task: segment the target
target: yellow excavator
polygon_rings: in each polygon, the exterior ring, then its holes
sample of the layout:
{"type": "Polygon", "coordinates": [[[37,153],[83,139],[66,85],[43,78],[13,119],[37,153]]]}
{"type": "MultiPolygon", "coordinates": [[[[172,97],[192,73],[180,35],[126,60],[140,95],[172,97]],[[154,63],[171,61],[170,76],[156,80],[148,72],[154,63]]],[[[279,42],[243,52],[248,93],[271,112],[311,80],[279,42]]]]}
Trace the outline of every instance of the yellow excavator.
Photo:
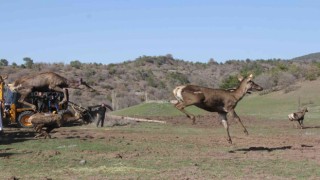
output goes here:
{"type": "MultiPolygon", "coordinates": [[[[0,93],[1,109],[2,115],[1,113],[2,120],[4,125],[16,124],[21,127],[32,127],[32,123],[28,120],[30,116],[36,113],[32,108],[26,107],[22,104],[18,102],[20,96],[17,92],[13,92],[7,87],[6,87],[4,82],[0,82],[0,93]]],[[[45,101],[41,103],[45,106],[41,108],[41,112],[48,112],[53,109],[58,112],[70,116],[74,116],[68,109],[67,111],[68,106],[68,102],[60,106],[54,106],[54,104],[47,103],[49,98],[52,97],[59,99],[64,97],[63,93],[51,91],[49,92],[41,92],[42,96],[47,98],[39,98],[40,92],[33,92],[27,97],[27,101],[37,106],[40,100],[45,101]]],[[[39,107],[37,110],[39,111],[39,107]]],[[[69,97],[66,98],[69,99],[69,97]]]]}

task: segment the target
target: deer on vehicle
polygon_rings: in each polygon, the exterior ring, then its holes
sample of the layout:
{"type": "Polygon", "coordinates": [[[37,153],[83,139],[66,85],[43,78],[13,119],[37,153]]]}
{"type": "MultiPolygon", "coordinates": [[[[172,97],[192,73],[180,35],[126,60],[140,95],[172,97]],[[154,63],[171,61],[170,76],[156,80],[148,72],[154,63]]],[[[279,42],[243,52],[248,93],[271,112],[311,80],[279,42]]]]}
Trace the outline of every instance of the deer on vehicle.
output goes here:
{"type": "Polygon", "coordinates": [[[230,144],[232,144],[232,142],[229,131],[229,126],[227,120],[227,114],[236,119],[237,119],[243,128],[246,135],[248,135],[248,131],[242,123],[241,120],[235,111],[236,106],[239,101],[244,97],[247,92],[253,90],[261,91],[264,89],[252,81],[254,75],[250,74],[248,77],[244,78],[241,76],[237,77],[241,84],[233,91],[221,89],[215,89],[209,88],[193,85],[188,85],[180,86],[176,87],[173,91],[174,96],[178,101],[175,105],[176,108],[182,112],[187,115],[187,117],[193,120],[193,124],[195,124],[195,116],[186,111],[185,108],[189,106],[194,105],[200,108],[210,112],[216,112],[218,113],[223,125],[227,132],[228,139],[227,139],[230,144]]]}
{"type": "Polygon", "coordinates": [[[300,111],[289,114],[288,117],[290,121],[297,121],[301,129],[303,129],[303,122],[305,113],[309,111],[308,110],[306,107],[304,108],[300,111]]]}
{"type": "Polygon", "coordinates": [[[94,91],[94,89],[81,79],[78,81],[72,81],[65,78],[53,72],[44,72],[46,73],[41,73],[33,76],[25,77],[18,79],[12,84],[8,84],[9,88],[13,91],[17,92],[21,95],[18,101],[21,103],[31,107],[35,110],[36,110],[36,106],[32,104],[25,101],[25,98],[32,92],[37,91],[41,92],[42,91],[49,91],[51,90],[64,93],[64,97],[62,101],[58,104],[63,104],[68,101],[67,98],[67,88],[80,89],[81,89],[80,86],[83,85],[88,89],[91,91],[94,91]]]}

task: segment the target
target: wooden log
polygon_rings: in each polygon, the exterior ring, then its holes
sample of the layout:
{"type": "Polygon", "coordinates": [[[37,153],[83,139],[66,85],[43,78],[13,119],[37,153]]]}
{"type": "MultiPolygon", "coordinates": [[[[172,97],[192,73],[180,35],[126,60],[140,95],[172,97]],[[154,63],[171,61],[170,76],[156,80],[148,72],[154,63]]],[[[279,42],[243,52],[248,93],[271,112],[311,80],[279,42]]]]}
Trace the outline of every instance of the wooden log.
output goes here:
{"type": "Polygon", "coordinates": [[[142,122],[150,122],[157,123],[161,123],[165,124],[166,122],[167,121],[153,120],[139,118],[127,117],[123,116],[107,115],[107,117],[109,117],[113,119],[121,119],[133,121],[142,122]]]}

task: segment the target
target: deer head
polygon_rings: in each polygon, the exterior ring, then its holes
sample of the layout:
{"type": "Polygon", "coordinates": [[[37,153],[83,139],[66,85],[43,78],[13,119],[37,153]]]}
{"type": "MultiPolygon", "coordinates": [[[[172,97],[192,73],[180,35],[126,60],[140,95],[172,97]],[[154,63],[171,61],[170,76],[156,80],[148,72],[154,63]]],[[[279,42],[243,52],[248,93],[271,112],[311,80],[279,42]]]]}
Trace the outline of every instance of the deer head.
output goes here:
{"type": "Polygon", "coordinates": [[[4,82],[4,80],[8,78],[8,75],[3,76],[1,75],[0,75],[0,82],[4,82]]]}
{"type": "Polygon", "coordinates": [[[253,81],[253,76],[251,73],[248,77],[244,78],[240,75],[239,74],[238,79],[241,83],[240,82],[240,86],[242,86],[246,92],[249,91],[262,91],[263,89],[263,88],[254,82],[253,81]]]}
{"type": "Polygon", "coordinates": [[[308,112],[308,108],[306,107],[305,106],[302,110],[302,111],[307,112],[308,112]]]}

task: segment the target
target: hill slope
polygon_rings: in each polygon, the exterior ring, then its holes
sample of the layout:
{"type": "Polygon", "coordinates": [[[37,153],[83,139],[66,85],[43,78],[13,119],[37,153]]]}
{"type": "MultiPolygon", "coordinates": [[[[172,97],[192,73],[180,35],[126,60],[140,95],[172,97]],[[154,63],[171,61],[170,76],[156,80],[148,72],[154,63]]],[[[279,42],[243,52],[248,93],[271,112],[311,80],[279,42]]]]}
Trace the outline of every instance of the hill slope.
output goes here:
{"type": "Polygon", "coordinates": [[[309,54],[294,58],[291,60],[302,61],[310,61],[308,62],[316,61],[320,61],[320,52],[316,52],[318,53],[313,53],[309,54]]]}
{"type": "Polygon", "coordinates": [[[1,74],[8,74],[9,76],[7,83],[11,83],[15,80],[26,75],[35,74],[41,72],[53,71],[69,79],[78,79],[82,78],[100,92],[93,93],[79,90],[70,90],[70,99],[85,106],[90,105],[95,105],[102,102],[111,103],[112,100],[114,109],[120,109],[132,106],[148,100],[168,100],[173,98],[172,94],[172,90],[175,86],[183,84],[192,84],[216,88],[222,87],[223,88],[233,87],[237,85],[237,74],[247,75],[253,73],[255,77],[254,81],[263,87],[267,92],[271,92],[276,89],[292,88],[291,86],[300,81],[309,80],[316,80],[320,75],[320,59],[314,62],[304,61],[311,57],[318,55],[320,53],[313,53],[315,54],[298,57],[299,61],[293,60],[269,59],[252,60],[248,59],[244,60],[229,60],[224,63],[218,63],[211,59],[208,63],[190,62],[174,58],[170,55],[162,56],[142,56],[130,61],[126,61],[122,63],[105,65],[95,63],[85,64],[78,61],[73,61],[69,64],[57,63],[50,64],[42,63],[36,63],[29,67],[13,65],[9,66],[0,66],[1,74]]]}

